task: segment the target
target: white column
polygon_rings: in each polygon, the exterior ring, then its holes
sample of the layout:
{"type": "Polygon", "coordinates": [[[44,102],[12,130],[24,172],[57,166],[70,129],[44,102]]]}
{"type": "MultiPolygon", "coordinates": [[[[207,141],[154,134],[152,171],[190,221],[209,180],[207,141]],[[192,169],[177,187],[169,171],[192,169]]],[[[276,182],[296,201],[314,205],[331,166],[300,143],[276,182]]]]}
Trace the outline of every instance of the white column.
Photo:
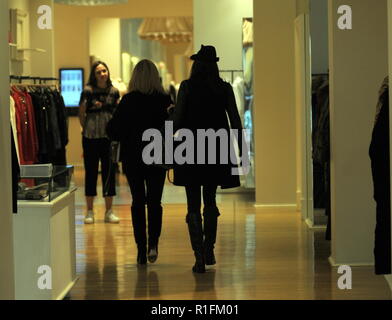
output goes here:
{"type": "Polygon", "coordinates": [[[112,80],[117,78],[121,78],[121,49],[120,44],[121,40],[120,29],[120,18],[92,18],[89,22],[89,54],[97,57],[108,65],[111,75],[112,80]],[[105,42],[101,40],[105,38],[105,42]]]}
{"type": "Polygon", "coordinates": [[[256,189],[256,205],[266,210],[296,210],[296,189],[297,185],[296,154],[296,122],[295,99],[295,67],[294,22],[296,15],[296,2],[291,0],[261,0],[254,2],[254,113],[255,157],[256,189]]]}
{"type": "Polygon", "coordinates": [[[41,77],[58,77],[57,71],[53,68],[55,64],[54,59],[54,5],[53,0],[29,0],[30,29],[30,46],[33,48],[37,48],[45,50],[45,52],[31,52],[31,75],[41,77]],[[44,5],[49,6],[52,10],[52,29],[40,29],[37,23],[40,16],[37,11],[39,7],[44,5]]]}
{"type": "Polygon", "coordinates": [[[195,53],[199,50],[201,45],[212,45],[216,47],[217,53],[220,58],[218,65],[221,70],[233,69],[238,70],[243,68],[242,45],[242,28],[243,18],[252,17],[253,13],[253,0],[193,0],[194,37],[193,43],[195,53]]]}
{"type": "Polygon", "coordinates": [[[329,0],[329,52],[330,88],[331,166],[332,255],[329,261],[333,264],[369,265],[374,263],[373,251],[376,216],[376,210],[373,198],[373,188],[370,159],[368,153],[374,121],[379,88],[388,71],[387,42],[387,0],[329,0]],[[352,10],[353,26],[352,30],[339,30],[337,23],[338,19],[341,15],[336,12],[341,5],[349,5],[352,10]]]}
{"type": "Polygon", "coordinates": [[[9,20],[8,1],[0,1],[0,61],[2,61],[2,68],[0,74],[0,169],[0,256],[0,299],[14,299],[15,295],[14,280],[13,233],[12,200],[12,193],[11,186],[12,182],[11,175],[11,148],[9,104],[9,53],[8,40],[9,20]]]}

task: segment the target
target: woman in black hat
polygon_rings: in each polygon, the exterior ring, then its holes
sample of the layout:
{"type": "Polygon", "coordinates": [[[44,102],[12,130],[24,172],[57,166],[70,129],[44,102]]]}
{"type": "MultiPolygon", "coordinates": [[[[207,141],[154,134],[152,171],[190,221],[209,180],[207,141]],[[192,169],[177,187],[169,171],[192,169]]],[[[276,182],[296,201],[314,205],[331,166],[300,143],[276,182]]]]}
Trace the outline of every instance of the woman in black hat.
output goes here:
{"type": "MultiPolygon", "coordinates": [[[[192,272],[205,273],[205,265],[212,265],[216,263],[214,253],[214,245],[216,240],[217,226],[217,219],[220,214],[216,202],[216,192],[217,186],[224,188],[239,187],[239,176],[232,174],[233,165],[230,164],[230,151],[233,150],[229,137],[227,147],[223,146],[223,150],[229,158],[229,162],[224,163],[221,149],[222,139],[216,141],[214,148],[196,145],[192,157],[193,161],[179,165],[177,161],[174,170],[174,185],[185,186],[187,198],[187,208],[188,212],[186,218],[192,247],[196,258],[196,262],[192,272]],[[203,211],[204,227],[201,215],[201,192],[203,196],[204,207],[203,211]],[[208,160],[212,156],[217,158],[214,165],[208,160]],[[204,154],[205,164],[201,164],[200,158],[204,154]]],[[[234,94],[231,85],[220,78],[217,64],[218,59],[214,46],[202,46],[198,53],[190,57],[194,61],[189,79],[182,82],[178,94],[177,103],[174,110],[173,121],[174,133],[179,129],[187,129],[192,132],[195,142],[198,130],[211,130],[215,133],[224,131],[230,138],[230,127],[226,116],[229,117],[231,128],[239,130],[240,136],[239,141],[242,141],[242,126],[236,105],[234,94]]]]}

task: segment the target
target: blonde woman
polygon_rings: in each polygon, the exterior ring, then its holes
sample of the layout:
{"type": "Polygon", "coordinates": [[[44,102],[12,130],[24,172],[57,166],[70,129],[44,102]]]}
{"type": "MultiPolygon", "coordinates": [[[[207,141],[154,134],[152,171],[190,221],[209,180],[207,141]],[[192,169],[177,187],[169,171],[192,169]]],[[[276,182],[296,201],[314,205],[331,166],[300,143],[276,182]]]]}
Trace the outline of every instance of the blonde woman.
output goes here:
{"type": "Polygon", "coordinates": [[[121,141],[121,152],[120,159],[129,184],[132,196],[132,203],[131,208],[134,237],[138,248],[137,263],[142,265],[147,263],[147,256],[150,263],[156,262],[158,254],[158,243],[162,226],[162,211],[161,200],[165,178],[165,170],[155,166],[149,166],[144,163],[142,157],[143,148],[149,143],[141,141],[144,130],[155,128],[160,130],[168,116],[167,108],[172,104],[170,96],[163,89],[157,68],[150,60],[141,60],[135,67],[129,85],[129,91],[122,99],[107,128],[108,135],[114,140],[121,141]],[[148,227],[146,227],[146,219],[145,206],[147,206],[147,217],[148,227]],[[147,237],[146,228],[149,232],[147,237]]]}

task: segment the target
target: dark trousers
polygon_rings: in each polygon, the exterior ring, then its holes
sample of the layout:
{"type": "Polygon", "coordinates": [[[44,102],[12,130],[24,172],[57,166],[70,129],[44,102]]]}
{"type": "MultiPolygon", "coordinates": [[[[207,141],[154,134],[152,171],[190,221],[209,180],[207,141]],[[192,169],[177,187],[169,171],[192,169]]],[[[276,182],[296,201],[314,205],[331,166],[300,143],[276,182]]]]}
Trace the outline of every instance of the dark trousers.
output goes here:
{"type": "Polygon", "coordinates": [[[115,188],[115,168],[110,158],[110,141],[104,138],[100,139],[90,139],[83,137],[82,141],[84,158],[85,176],[85,196],[97,196],[97,183],[99,164],[101,160],[102,180],[102,192],[104,197],[114,196],[116,195],[115,188]]]}
{"type": "Polygon", "coordinates": [[[127,177],[132,196],[132,203],[131,207],[132,219],[135,240],[139,248],[144,246],[147,244],[145,207],[147,204],[148,238],[148,243],[151,247],[157,245],[161,233],[162,225],[162,211],[161,200],[165,181],[166,173],[164,169],[158,167],[142,165],[136,165],[123,161],[123,170],[127,177]]]}
{"type": "Polygon", "coordinates": [[[207,185],[203,186],[199,185],[187,185],[186,187],[187,205],[188,213],[200,213],[201,207],[201,192],[203,195],[204,208],[216,207],[216,193],[217,185],[207,185]]]}

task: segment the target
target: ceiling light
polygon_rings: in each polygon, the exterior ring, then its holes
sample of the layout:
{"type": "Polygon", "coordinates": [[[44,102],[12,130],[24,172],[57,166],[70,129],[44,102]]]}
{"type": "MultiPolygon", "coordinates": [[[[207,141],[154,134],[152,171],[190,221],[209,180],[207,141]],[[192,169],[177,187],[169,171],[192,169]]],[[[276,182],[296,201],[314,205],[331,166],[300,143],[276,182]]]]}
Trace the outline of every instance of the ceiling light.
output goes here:
{"type": "Polygon", "coordinates": [[[55,3],[70,5],[85,6],[91,6],[108,5],[112,5],[128,3],[128,0],[54,0],[55,3]]]}

